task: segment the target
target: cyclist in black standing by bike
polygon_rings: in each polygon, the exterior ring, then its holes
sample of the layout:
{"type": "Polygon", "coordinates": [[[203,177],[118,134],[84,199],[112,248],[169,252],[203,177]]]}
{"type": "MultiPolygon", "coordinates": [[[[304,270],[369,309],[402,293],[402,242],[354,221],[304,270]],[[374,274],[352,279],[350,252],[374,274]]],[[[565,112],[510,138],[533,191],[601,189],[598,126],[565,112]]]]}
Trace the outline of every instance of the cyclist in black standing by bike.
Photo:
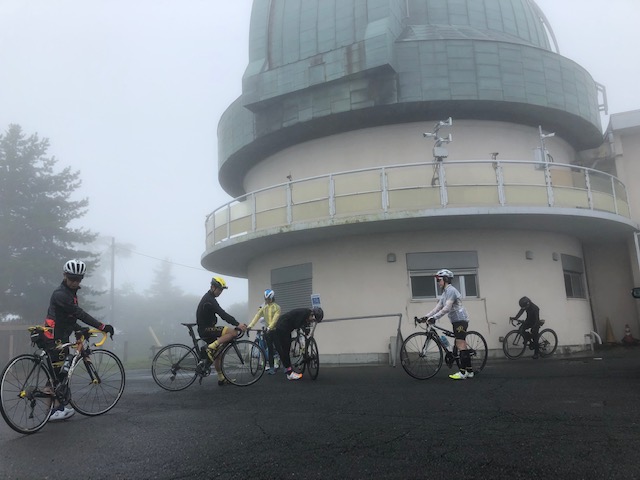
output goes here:
{"type": "Polygon", "coordinates": [[[539,336],[540,322],[539,307],[532,302],[527,296],[523,296],[519,301],[520,310],[515,317],[510,317],[511,320],[518,320],[522,314],[526,312],[527,315],[525,321],[520,325],[519,330],[520,334],[525,341],[530,339],[534,350],[533,360],[539,358],[539,336]],[[529,328],[531,333],[525,331],[529,328]]]}
{"type": "MultiPolygon", "coordinates": [[[[52,294],[45,322],[45,326],[53,329],[44,333],[49,345],[47,350],[51,359],[55,364],[54,369],[58,379],[62,379],[66,374],[58,362],[63,362],[69,353],[68,348],[62,349],[56,347],[61,344],[69,342],[70,334],[82,328],[77,324],[78,320],[113,336],[114,328],[110,325],[103,324],[79,307],[78,303],[77,292],[80,288],[80,284],[86,272],[86,264],[79,260],[74,259],[66,262],[63,268],[63,281],[52,294]]],[[[75,413],[72,408],[60,405],[51,415],[49,420],[54,421],[67,419],[75,413]]]]}
{"type": "Polygon", "coordinates": [[[245,323],[241,324],[231,315],[226,312],[218,303],[217,298],[223,291],[228,288],[225,281],[222,277],[212,277],[210,289],[203,296],[197,308],[196,315],[198,333],[201,339],[208,343],[207,354],[213,363],[217,373],[219,387],[225,385],[227,382],[221,370],[220,363],[220,356],[215,357],[215,352],[237,336],[236,329],[225,326],[217,326],[217,316],[234,327],[238,327],[244,332],[247,327],[245,323]]]}
{"type": "Polygon", "coordinates": [[[299,380],[303,375],[292,370],[290,356],[291,340],[292,342],[291,333],[296,329],[308,327],[311,322],[315,321],[319,323],[323,318],[323,310],[319,307],[311,308],[296,308],[281,315],[275,329],[275,341],[278,352],[288,380],[299,380]]]}

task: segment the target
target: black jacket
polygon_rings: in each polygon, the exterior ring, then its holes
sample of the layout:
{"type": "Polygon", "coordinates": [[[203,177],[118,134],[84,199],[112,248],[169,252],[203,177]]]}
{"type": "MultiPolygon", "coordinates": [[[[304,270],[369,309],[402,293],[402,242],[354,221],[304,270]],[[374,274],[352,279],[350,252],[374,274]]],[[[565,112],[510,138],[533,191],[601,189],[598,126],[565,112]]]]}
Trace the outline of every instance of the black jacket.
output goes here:
{"type": "Polygon", "coordinates": [[[196,321],[197,319],[198,332],[201,338],[209,337],[217,322],[217,316],[228,323],[235,326],[239,325],[239,323],[236,319],[221,308],[216,298],[212,292],[208,291],[202,298],[196,310],[196,321]]]}
{"type": "Polygon", "coordinates": [[[525,308],[521,308],[515,317],[517,320],[525,311],[527,316],[523,324],[523,328],[530,328],[538,324],[540,319],[539,312],[540,311],[539,307],[532,302],[525,308]]]}
{"type": "Polygon", "coordinates": [[[308,324],[308,320],[311,314],[312,310],[308,308],[298,308],[287,312],[281,315],[276,326],[276,330],[283,331],[292,332],[297,329],[301,328],[308,324]]]}
{"type": "Polygon", "coordinates": [[[63,281],[61,284],[52,294],[47,314],[47,319],[53,320],[55,325],[54,332],[56,339],[65,337],[68,338],[71,332],[80,328],[76,323],[79,320],[95,328],[101,328],[103,324],[78,306],[77,292],[68,287],[63,281]]]}

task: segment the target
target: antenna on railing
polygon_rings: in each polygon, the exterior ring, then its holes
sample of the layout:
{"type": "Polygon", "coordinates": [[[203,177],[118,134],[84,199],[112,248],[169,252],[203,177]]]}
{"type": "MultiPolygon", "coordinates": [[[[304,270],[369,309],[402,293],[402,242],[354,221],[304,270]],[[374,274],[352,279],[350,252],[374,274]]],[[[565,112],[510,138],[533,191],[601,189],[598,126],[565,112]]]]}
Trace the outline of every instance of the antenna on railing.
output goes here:
{"type": "Polygon", "coordinates": [[[446,137],[442,137],[438,134],[441,127],[445,127],[452,126],[452,119],[450,116],[447,120],[436,123],[434,127],[432,132],[423,133],[423,137],[428,137],[434,139],[433,155],[435,160],[439,162],[448,157],[448,152],[446,148],[442,147],[442,144],[444,144],[452,142],[452,135],[450,134],[446,137]]]}
{"type": "Polygon", "coordinates": [[[539,149],[535,149],[540,152],[537,160],[544,163],[548,163],[550,159],[552,162],[553,159],[546,148],[544,140],[555,136],[555,133],[550,133],[544,134],[541,126],[539,126],[539,133],[540,145],[539,149]]]}

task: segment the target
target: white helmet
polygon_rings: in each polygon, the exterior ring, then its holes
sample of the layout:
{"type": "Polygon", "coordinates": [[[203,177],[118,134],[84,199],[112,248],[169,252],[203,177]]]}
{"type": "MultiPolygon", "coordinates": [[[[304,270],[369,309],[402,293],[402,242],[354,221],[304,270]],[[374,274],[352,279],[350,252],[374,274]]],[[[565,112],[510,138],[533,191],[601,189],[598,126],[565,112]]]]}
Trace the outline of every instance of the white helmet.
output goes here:
{"type": "Polygon", "coordinates": [[[275,293],[274,291],[270,289],[266,289],[264,292],[264,296],[265,300],[275,300],[275,293]]]}
{"type": "Polygon", "coordinates": [[[66,274],[74,275],[79,276],[84,276],[86,271],[86,267],[85,263],[79,260],[73,259],[66,262],[62,271],[66,274]]]}
{"type": "Polygon", "coordinates": [[[450,270],[446,269],[441,269],[436,273],[436,277],[442,277],[447,278],[450,280],[454,278],[454,275],[450,270]]]}

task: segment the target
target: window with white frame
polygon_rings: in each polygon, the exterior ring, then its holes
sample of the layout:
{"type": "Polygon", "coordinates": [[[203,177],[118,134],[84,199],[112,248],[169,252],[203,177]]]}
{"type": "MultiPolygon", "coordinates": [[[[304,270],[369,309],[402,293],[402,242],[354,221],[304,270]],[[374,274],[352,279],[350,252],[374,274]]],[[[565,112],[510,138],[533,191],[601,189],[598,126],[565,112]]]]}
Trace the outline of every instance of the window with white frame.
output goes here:
{"type": "Polygon", "coordinates": [[[407,266],[410,280],[411,296],[412,300],[432,299],[440,296],[434,276],[441,268],[446,268],[454,272],[453,286],[458,289],[463,297],[479,297],[478,280],[478,270],[477,251],[464,251],[462,252],[423,252],[407,254],[407,266]]]}
{"type": "Polygon", "coordinates": [[[579,257],[565,254],[561,254],[565,288],[567,298],[586,298],[586,293],[584,277],[584,269],[582,259],[579,257]]]}

